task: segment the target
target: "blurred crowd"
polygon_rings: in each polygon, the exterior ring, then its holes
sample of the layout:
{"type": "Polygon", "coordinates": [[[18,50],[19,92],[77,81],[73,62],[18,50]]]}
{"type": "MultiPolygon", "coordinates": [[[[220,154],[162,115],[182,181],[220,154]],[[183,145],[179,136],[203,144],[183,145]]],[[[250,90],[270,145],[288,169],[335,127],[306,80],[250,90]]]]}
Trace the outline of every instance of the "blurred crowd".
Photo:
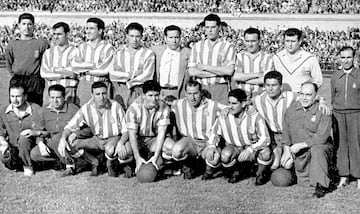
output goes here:
{"type": "MultiPolygon", "coordinates": [[[[301,47],[317,56],[320,62],[322,69],[331,70],[336,68],[336,58],[338,50],[345,45],[350,45],[356,50],[360,50],[360,32],[359,28],[349,28],[345,31],[321,31],[317,29],[311,29],[307,27],[302,29],[305,34],[304,39],[301,47]]],[[[279,27],[273,28],[267,28],[261,29],[262,33],[262,49],[270,53],[275,53],[283,48],[283,34],[285,29],[279,27]]],[[[126,43],[126,37],[125,30],[126,24],[119,21],[115,21],[107,26],[103,37],[116,47],[118,47],[126,43]]],[[[223,23],[221,32],[222,36],[234,44],[238,52],[244,49],[244,39],[243,34],[245,29],[235,29],[223,23]]],[[[201,24],[190,28],[184,28],[182,33],[181,42],[182,46],[186,46],[191,48],[194,43],[206,37],[201,24]]],[[[145,31],[143,37],[144,46],[148,47],[165,43],[163,42],[163,28],[152,26],[145,26],[145,31]]],[[[21,34],[15,23],[13,26],[0,26],[0,58],[4,58],[6,46],[9,40],[17,37],[21,34]]],[[[85,26],[73,24],[71,26],[70,39],[71,43],[77,46],[85,40],[85,26]]],[[[43,24],[36,24],[35,35],[43,37],[51,42],[52,36],[51,26],[43,24]]]]}
{"type": "Polygon", "coordinates": [[[360,11],[360,0],[271,0],[179,0],[175,1],[169,0],[0,0],[0,11],[30,11],[75,12],[81,11],[92,12],[168,12],[191,13],[207,13],[211,12],[226,13],[231,13],[235,15],[243,13],[303,13],[331,13],[358,14],[360,11]]]}

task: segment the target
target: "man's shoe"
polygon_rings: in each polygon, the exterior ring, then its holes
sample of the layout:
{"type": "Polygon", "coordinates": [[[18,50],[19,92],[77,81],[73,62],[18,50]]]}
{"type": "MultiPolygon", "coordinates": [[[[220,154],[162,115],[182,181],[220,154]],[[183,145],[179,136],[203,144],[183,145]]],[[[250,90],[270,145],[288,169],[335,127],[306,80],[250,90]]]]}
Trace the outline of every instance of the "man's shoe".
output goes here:
{"type": "Polygon", "coordinates": [[[30,177],[34,175],[34,171],[32,167],[23,166],[25,167],[23,167],[24,171],[24,176],[26,176],[30,177]]]}
{"type": "Polygon", "coordinates": [[[64,177],[76,175],[76,170],[72,167],[68,167],[70,168],[66,168],[66,169],[61,175],[61,177],[64,177]]]}
{"type": "Polygon", "coordinates": [[[315,191],[312,196],[314,198],[320,198],[324,197],[327,192],[327,188],[324,187],[319,184],[317,184],[315,190],[315,191]]]}
{"type": "Polygon", "coordinates": [[[266,184],[268,180],[267,177],[263,174],[259,174],[261,175],[257,175],[255,179],[255,185],[258,186],[266,184]]]}
{"type": "Polygon", "coordinates": [[[126,178],[130,178],[133,177],[133,171],[134,171],[132,167],[131,166],[127,164],[128,165],[125,165],[123,169],[124,171],[124,176],[122,177],[126,178]]]}
{"type": "Polygon", "coordinates": [[[236,170],[233,171],[233,172],[229,177],[227,181],[229,182],[227,183],[238,183],[236,182],[240,181],[240,171],[236,170]]]}
{"type": "Polygon", "coordinates": [[[206,172],[202,175],[201,180],[209,180],[214,179],[214,178],[213,174],[211,174],[206,172]]]}
{"type": "Polygon", "coordinates": [[[184,165],[182,168],[183,174],[183,178],[186,179],[194,179],[196,177],[195,172],[196,171],[192,168],[184,165]]]}

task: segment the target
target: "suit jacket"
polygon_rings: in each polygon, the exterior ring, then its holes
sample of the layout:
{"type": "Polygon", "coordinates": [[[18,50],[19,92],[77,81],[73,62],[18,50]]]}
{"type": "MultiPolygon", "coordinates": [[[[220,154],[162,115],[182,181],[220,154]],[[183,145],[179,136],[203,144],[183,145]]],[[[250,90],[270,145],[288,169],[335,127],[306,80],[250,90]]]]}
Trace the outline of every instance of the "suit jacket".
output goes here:
{"type": "MultiPolygon", "coordinates": [[[[180,98],[184,97],[184,89],[186,81],[189,79],[188,66],[188,62],[190,58],[191,51],[190,49],[185,47],[180,49],[180,66],[178,80],[179,80],[178,91],[178,97],[176,98],[180,98]]],[[[166,45],[161,45],[159,46],[155,46],[151,48],[155,53],[156,57],[155,62],[156,60],[155,74],[156,72],[156,81],[159,82],[160,80],[160,64],[162,56],[164,52],[167,47],[166,45]]]]}

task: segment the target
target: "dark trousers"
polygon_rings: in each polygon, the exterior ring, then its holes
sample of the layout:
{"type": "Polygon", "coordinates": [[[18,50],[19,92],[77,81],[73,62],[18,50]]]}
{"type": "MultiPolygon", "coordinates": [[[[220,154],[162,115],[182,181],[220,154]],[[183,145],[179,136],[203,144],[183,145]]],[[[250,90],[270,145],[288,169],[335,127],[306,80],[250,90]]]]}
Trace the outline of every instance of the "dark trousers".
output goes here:
{"type": "Polygon", "coordinates": [[[0,155],[0,159],[2,163],[4,163],[5,167],[6,167],[13,170],[14,169],[19,169],[23,166],[32,167],[32,163],[30,154],[31,150],[35,145],[35,141],[34,138],[28,138],[20,136],[19,140],[17,145],[11,145],[7,152],[3,155],[0,155]]]}
{"type": "Polygon", "coordinates": [[[334,136],[337,141],[338,145],[337,154],[337,166],[339,173],[339,175],[343,177],[348,176],[352,176],[359,179],[360,177],[360,113],[347,113],[345,114],[334,112],[334,136]]]}

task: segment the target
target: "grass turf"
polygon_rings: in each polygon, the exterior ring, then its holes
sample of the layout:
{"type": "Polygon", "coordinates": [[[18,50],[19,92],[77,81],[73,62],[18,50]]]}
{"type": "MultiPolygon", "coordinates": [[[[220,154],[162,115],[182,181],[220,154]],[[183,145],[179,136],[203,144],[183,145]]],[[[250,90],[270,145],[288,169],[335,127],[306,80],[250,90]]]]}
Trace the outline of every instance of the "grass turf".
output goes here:
{"type": "MultiPolygon", "coordinates": [[[[312,199],[313,188],[306,188],[298,186],[293,186],[285,188],[275,187],[270,183],[259,187],[254,186],[251,179],[247,179],[235,184],[228,184],[225,179],[219,178],[204,182],[199,177],[193,180],[184,180],[180,177],[173,177],[153,183],[143,184],[138,183],[136,178],[126,179],[121,177],[111,178],[104,174],[97,177],[89,177],[89,172],[84,172],[75,176],[63,178],[59,178],[60,172],[52,170],[37,172],[32,178],[24,177],[22,173],[8,170],[1,163],[0,168],[0,213],[123,213],[356,213],[360,212],[360,191],[356,190],[355,181],[348,186],[328,194],[323,199],[312,199]]],[[[0,68],[0,90],[1,104],[8,104],[8,85],[9,77],[4,68],[0,68]]],[[[329,79],[325,79],[325,83],[319,93],[329,101],[329,79]]]]}

